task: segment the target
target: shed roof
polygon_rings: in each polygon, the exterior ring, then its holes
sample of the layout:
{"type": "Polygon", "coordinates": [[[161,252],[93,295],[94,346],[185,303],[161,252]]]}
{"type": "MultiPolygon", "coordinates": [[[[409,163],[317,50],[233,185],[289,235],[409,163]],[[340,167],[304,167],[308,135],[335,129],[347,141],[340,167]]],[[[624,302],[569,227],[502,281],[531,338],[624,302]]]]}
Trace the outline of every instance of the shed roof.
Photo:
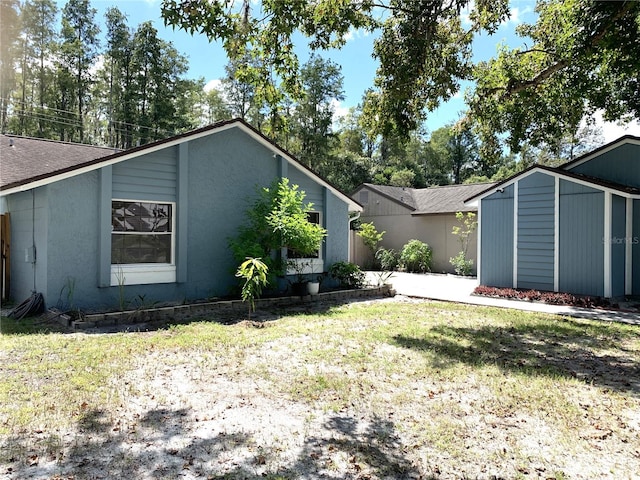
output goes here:
{"type": "Polygon", "coordinates": [[[487,189],[493,187],[496,183],[488,183],[453,185],[439,186],[419,189],[371,184],[366,183],[357,189],[360,190],[365,187],[409,208],[412,215],[425,215],[475,211],[475,207],[464,203],[465,199],[487,189]]]}
{"type": "Polygon", "coordinates": [[[625,197],[634,198],[640,198],[640,189],[590,176],[573,172],[573,171],[541,165],[534,165],[521,172],[491,186],[476,194],[465,199],[465,204],[473,205],[476,201],[485,197],[504,187],[514,183],[519,179],[537,172],[545,173],[598,189],[611,192],[625,197]]]}
{"type": "Polygon", "coordinates": [[[118,163],[190,140],[203,137],[232,128],[239,128],[260,143],[285,159],[296,168],[304,172],[320,184],[326,187],[349,206],[349,211],[363,211],[362,205],[328,182],[304,165],[291,154],[284,150],[242,119],[234,119],[218,122],[205,127],[137,147],[122,151],[101,147],[31,138],[3,135],[0,139],[0,197],[16,192],[27,190],[55,182],[59,180],[118,163]],[[9,145],[13,137],[13,146],[9,145]],[[15,148],[19,143],[21,148],[15,148]]]}

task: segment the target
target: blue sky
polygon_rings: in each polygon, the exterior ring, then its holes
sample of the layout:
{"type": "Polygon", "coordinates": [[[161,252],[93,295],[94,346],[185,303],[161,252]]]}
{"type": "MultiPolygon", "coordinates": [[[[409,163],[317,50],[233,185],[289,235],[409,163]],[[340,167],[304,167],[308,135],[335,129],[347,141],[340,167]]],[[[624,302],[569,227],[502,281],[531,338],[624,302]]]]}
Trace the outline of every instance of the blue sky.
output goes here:
{"type": "MultiPolygon", "coordinates": [[[[172,42],[177,50],[188,57],[190,67],[188,77],[193,78],[203,77],[206,82],[214,82],[224,76],[224,69],[227,59],[221,45],[214,43],[210,43],[205,36],[197,35],[192,36],[183,31],[164,27],[160,12],[160,0],[91,0],[92,6],[98,10],[96,21],[104,28],[104,13],[110,6],[117,6],[128,18],[128,25],[133,28],[145,21],[152,21],[161,38],[172,42]]],[[[334,50],[319,53],[325,57],[340,65],[344,80],[345,99],[336,106],[337,113],[345,112],[350,107],[356,106],[361,100],[366,89],[372,86],[376,68],[375,60],[371,56],[375,36],[356,31],[341,50],[334,50]]],[[[521,45],[522,40],[515,35],[515,25],[524,22],[531,22],[535,20],[535,0],[513,0],[512,5],[512,17],[502,25],[493,36],[484,36],[476,40],[473,48],[475,60],[484,60],[494,56],[498,43],[505,43],[511,46],[521,45]]],[[[428,116],[427,128],[432,131],[456,120],[464,109],[463,91],[428,116]]],[[[627,129],[611,124],[600,123],[603,127],[604,140],[608,142],[624,134],[640,135],[640,123],[635,122],[627,129]]],[[[56,0],[61,9],[64,5],[66,0],[56,0]]],[[[301,54],[301,62],[305,61],[305,56],[301,54]]]]}

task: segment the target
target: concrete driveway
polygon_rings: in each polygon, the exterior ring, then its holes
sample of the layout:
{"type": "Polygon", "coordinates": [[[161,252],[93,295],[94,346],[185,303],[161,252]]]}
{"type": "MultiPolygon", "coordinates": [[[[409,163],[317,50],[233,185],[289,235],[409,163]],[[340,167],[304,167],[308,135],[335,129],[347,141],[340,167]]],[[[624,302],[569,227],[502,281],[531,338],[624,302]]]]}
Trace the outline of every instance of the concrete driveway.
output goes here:
{"type": "MultiPolygon", "coordinates": [[[[538,312],[584,318],[619,322],[640,325],[640,312],[636,309],[632,309],[624,303],[619,310],[613,310],[581,308],[563,305],[550,305],[542,303],[493,298],[471,295],[478,283],[477,279],[452,275],[428,273],[422,274],[399,272],[394,272],[385,282],[393,285],[396,294],[412,297],[496,307],[538,312]]],[[[376,284],[380,277],[380,272],[367,272],[367,278],[371,284],[376,284]]]]}

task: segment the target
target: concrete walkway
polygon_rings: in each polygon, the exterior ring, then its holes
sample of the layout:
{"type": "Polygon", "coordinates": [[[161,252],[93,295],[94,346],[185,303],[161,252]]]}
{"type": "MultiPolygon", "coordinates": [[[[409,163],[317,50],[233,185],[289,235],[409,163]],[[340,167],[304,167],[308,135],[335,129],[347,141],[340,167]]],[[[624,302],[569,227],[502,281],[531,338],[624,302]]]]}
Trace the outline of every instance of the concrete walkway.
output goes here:
{"type": "MultiPolygon", "coordinates": [[[[581,308],[562,305],[552,305],[541,303],[494,298],[471,295],[478,283],[476,278],[463,278],[452,275],[440,274],[418,274],[399,272],[394,272],[386,282],[392,284],[397,294],[413,297],[495,307],[509,308],[521,310],[569,316],[573,317],[611,321],[640,325],[640,311],[627,311],[624,307],[620,310],[612,310],[581,308]]],[[[370,282],[375,284],[380,278],[380,272],[367,272],[367,277],[370,282]]]]}

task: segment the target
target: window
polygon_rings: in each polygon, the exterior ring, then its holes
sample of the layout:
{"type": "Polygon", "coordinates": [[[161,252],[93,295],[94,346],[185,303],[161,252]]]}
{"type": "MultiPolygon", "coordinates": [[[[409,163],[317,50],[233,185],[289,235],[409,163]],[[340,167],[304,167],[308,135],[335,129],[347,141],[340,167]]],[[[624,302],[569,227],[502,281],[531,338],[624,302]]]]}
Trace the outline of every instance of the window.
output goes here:
{"type": "Polygon", "coordinates": [[[112,205],[111,261],[112,267],[112,285],[119,284],[159,283],[175,281],[173,204],[169,203],[113,200],[112,205]]]}
{"type": "MultiPolygon", "coordinates": [[[[287,253],[287,258],[291,259],[304,258],[316,258],[314,259],[320,258],[320,251],[318,250],[312,254],[305,257],[303,257],[294,250],[288,248],[287,253]]],[[[320,219],[320,212],[307,212],[307,220],[311,223],[319,225],[321,224],[320,219]]]]}

